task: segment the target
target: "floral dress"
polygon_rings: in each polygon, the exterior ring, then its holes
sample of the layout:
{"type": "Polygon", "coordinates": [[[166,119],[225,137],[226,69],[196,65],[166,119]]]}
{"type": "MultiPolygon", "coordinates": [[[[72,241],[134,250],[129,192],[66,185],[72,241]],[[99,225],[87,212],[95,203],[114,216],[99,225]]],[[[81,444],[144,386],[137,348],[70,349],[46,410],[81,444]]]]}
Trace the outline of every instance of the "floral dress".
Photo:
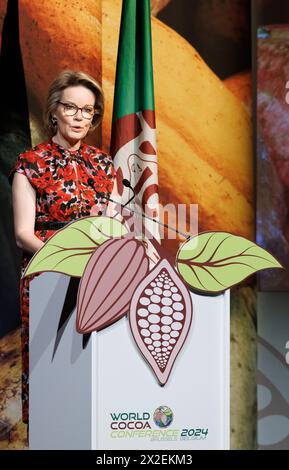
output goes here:
{"type": "MultiPolygon", "coordinates": [[[[90,216],[93,209],[93,215],[102,214],[108,202],[100,196],[109,197],[113,187],[115,174],[110,156],[95,147],[82,143],[78,150],[68,150],[50,139],[19,155],[18,160],[9,175],[9,180],[12,185],[13,173],[17,172],[25,175],[36,192],[35,235],[41,240],[45,242],[55,233],[55,228],[51,230],[41,228],[39,223],[56,222],[69,222],[85,216],[90,216]]],[[[24,422],[28,423],[29,411],[29,392],[28,388],[29,366],[29,278],[20,279],[20,303],[22,324],[21,331],[22,357],[22,417],[24,422]]],[[[21,276],[32,256],[23,252],[21,271],[21,276]]]]}

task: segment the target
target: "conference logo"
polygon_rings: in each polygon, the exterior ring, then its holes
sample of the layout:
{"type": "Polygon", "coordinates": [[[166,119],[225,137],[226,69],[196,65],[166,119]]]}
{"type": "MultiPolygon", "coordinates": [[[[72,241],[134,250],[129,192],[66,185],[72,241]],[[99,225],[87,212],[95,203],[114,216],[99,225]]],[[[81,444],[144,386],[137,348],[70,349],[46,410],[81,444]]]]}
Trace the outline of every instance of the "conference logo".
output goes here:
{"type": "Polygon", "coordinates": [[[173,413],[171,409],[167,406],[159,406],[155,411],[153,417],[154,422],[158,427],[162,428],[166,428],[170,426],[173,420],[173,413]]]}

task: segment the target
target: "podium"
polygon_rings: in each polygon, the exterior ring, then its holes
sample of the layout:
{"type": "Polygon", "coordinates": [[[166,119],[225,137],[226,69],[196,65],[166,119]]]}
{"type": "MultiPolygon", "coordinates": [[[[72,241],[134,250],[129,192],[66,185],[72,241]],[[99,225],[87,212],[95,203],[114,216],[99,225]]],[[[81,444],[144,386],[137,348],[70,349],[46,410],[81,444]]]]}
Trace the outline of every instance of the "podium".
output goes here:
{"type": "Polygon", "coordinates": [[[99,332],[93,332],[88,339],[76,332],[75,325],[76,308],[61,326],[60,319],[64,301],[70,280],[69,276],[57,273],[45,272],[35,277],[30,283],[30,400],[29,443],[31,449],[99,449],[103,450],[122,449],[143,449],[147,450],[170,449],[186,450],[191,449],[229,449],[229,385],[230,355],[229,320],[230,308],[228,291],[221,295],[211,297],[192,294],[193,310],[193,319],[189,335],[174,365],[172,372],[166,385],[160,386],[150,368],[141,355],[132,339],[127,317],[99,332]]]}

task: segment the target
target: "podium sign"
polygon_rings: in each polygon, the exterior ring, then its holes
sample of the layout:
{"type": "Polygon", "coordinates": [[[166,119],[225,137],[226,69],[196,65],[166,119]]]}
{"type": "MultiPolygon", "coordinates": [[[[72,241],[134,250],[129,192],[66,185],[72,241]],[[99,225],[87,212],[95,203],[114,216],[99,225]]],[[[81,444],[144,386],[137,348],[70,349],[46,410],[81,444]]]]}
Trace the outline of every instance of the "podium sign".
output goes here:
{"type": "Polygon", "coordinates": [[[31,280],[30,290],[30,449],[144,449],[148,450],[163,449],[229,449],[229,370],[230,366],[229,339],[229,291],[217,296],[204,296],[192,294],[193,318],[188,337],[175,363],[168,382],[161,387],[134,343],[126,316],[100,332],[93,332],[85,345],[84,336],[75,331],[76,309],[61,326],[60,318],[70,278],[59,273],[43,273],[31,280]]]}

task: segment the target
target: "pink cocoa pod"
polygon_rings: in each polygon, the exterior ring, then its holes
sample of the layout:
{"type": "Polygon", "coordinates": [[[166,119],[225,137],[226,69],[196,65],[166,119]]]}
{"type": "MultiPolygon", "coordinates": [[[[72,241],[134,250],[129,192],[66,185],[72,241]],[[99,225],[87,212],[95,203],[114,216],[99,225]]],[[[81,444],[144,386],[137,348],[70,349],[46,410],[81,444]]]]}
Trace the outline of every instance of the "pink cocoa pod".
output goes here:
{"type": "Polygon", "coordinates": [[[163,258],[156,266],[142,281],[137,288],[133,296],[130,307],[129,317],[130,327],[135,341],[142,354],[154,372],[160,384],[164,385],[168,379],[175,361],[187,337],[190,327],[192,319],[192,303],[190,293],[185,285],[169,262],[163,258]]]}
{"type": "Polygon", "coordinates": [[[134,291],[140,282],[148,272],[149,268],[149,261],[143,243],[135,239],[121,238],[115,238],[102,244],[94,253],[87,264],[79,286],[77,302],[77,307],[76,330],[80,333],[87,333],[100,330],[115,322],[128,312],[130,300],[134,291]]]}

